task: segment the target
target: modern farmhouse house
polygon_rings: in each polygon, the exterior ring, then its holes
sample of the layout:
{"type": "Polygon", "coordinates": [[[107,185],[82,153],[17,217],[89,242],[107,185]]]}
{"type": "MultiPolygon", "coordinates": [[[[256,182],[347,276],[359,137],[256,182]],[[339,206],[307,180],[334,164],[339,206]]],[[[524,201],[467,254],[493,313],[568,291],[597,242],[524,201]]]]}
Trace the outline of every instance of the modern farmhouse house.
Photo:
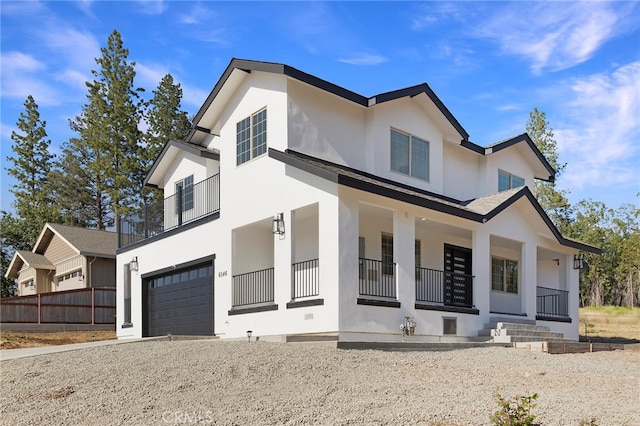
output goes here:
{"type": "Polygon", "coordinates": [[[596,248],[562,237],[532,195],[534,179],[553,180],[555,171],[525,133],[484,148],[470,141],[466,131],[426,83],[368,98],[283,64],[233,59],[194,118],[194,128],[184,141],[169,140],[147,176],[146,183],[164,190],[164,204],[123,220],[117,259],[117,331],[120,338],[173,334],[216,335],[225,338],[245,338],[250,330],[254,336],[277,338],[299,335],[329,335],[342,341],[395,341],[404,333],[413,341],[464,341],[477,338],[492,320],[523,322],[545,326],[567,338],[578,338],[578,251],[599,252],[596,248]]]}
{"type": "Polygon", "coordinates": [[[18,280],[18,296],[38,294],[94,287],[111,287],[115,286],[117,233],[47,223],[41,232],[31,252],[19,250],[15,253],[5,274],[6,278],[18,280]]]}

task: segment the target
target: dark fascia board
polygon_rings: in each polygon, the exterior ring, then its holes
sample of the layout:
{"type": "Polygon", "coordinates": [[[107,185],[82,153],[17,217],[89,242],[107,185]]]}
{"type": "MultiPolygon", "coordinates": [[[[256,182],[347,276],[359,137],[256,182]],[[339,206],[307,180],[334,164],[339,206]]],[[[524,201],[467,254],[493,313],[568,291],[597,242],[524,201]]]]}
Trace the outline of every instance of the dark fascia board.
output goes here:
{"type": "Polygon", "coordinates": [[[551,220],[528,187],[524,186],[521,190],[517,192],[504,202],[487,214],[485,217],[487,221],[492,219],[505,210],[521,198],[525,196],[554,235],[559,243],[565,246],[571,247],[579,250],[594,253],[599,255],[602,254],[602,250],[593,246],[563,237],[555,225],[551,220]]]}
{"type": "Polygon", "coordinates": [[[405,202],[478,222],[482,222],[484,217],[479,214],[460,208],[432,200],[425,199],[402,191],[400,189],[406,189],[432,197],[437,197],[452,203],[460,203],[459,201],[428,192],[420,189],[389,180],[347,167],[331,163],[299,153],[283,152],[270,148],[269,153],[270,157],[299,169],[341,185],[405,202]],[[396,186],[399,190],[395,190],[336,172],[330,171],[305,161],[304,157],[328,164],[379,182],[396,186]]]}
{"type": "Polygon", "coordinates": [[[220,157],[219,153],[212,152],[203,147],[200,147],[188,142],[171,139],[165,145],[153,164],[146,176],[143,185],[157,187],[148,183],[149,178],[153,174],[169,148],[173,146],[185,151],[196,156],[215,160],[219,161],[220,157]]]}
{"type": "Polygon", "coordinates": [[[402,191],[401,189],[408,189],[428,196],[441,198],[446,202],[463,204],[459,201],[444,197],[382,178],[354,169],[328,162],[303,154],[291,151],[283,152],[270,148],[268,156],[299,169],[341,185],[390,198],[400,201],[481,223],[487,222],[505,210],[521,198],[525,196],[552,232],[560,244],[580,250],[599,254],[603,253],[601,249],[563,237],[526,185],[524,187],[498,206],[485,215],[432,200],[425,199],[402,191]],[[396,186],[398,190],[385,187],[317,166],[305,160],[305,158],[320,162],[358,174],[369,179],[396,186]]]}
{"type": "Polygon", "coordinates": [[[493,153],[500,151],[521,142],[525,142],[533,152],[549,173],[549,177],[547,180],[552,183],[555,179],[556,172],[554,169],[535,144],[527,133],[524,133],[511,138],[497,143],[486,148],[491,149],[493,153]]]}
{"type": "Polygon", "coordinates": [[[485,154],[485,148],[481,146],[467,140],[462,140],[460,145],[476,153],[480,154],[484,156],[485,154]]]}
{"type": "Polygon", "coordinates": [[[248,60],[233,58],[193,119],[194,127],[187,138],[189,140],[198,129],[198,124],[224,85],[234,69],[239,69],[248,73],[259,71],[285,75],[365,107],[369,107],[371,100],[375,99],[375,103],[381,103],[404,97],[412,97],[422,93],[426,94],[463,138],[468,141],[469,135],[443,103],[426,83],[381,94],[369,98],[317,77],[284,64],[248,60]]]}
{"type": "Polygon", "coordinates": [[[380,94],[373,97],[377,103],[381,103],[405,97],[414,97],[422,93],[426,94],[462,137],[465,141],[469,139],[469,134],[462,126],[449,110],[430,87],[426,82],[418,85],[400,89],[380,94]]]}

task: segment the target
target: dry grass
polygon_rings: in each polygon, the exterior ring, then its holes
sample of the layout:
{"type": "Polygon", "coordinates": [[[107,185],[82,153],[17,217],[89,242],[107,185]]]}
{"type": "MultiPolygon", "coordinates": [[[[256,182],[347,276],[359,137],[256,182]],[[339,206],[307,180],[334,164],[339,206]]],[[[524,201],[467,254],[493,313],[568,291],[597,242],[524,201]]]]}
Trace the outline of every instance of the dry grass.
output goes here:
{"type": "Polygon", "coordinates": [[[115,331],[77,331],[55,332],[18,332],[0,331],[0,349],[12,349],[44,346],[72,344],[103,340],[111,340],[116,339],[116,335],[115,331]]]}
{"type": "Polygon", "coordinates": [[[620,307],[607,306],[603,307],[589,307],[580,309],[580,335],[587,337],[618,338],[623,339],[636,340],[640,341],[640,308],[626,308],[620,307]]]}

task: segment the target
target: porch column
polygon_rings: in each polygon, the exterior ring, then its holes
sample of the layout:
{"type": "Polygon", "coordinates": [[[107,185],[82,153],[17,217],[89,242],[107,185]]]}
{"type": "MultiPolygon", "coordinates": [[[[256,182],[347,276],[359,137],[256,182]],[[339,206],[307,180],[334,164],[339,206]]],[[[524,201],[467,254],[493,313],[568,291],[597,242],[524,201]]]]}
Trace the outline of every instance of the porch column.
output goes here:
{"type": "Polygon", "coordinates": [[[338,256],[339,280],[336,289],[339,293],[339,306],[338,321],[340,330],[352,330],[354,324],[358,324],[357,312],[355,308],[359,292],[358,259],[359,213],[359,206],[357,201],[341,194],[338,204],[338,246],[335,251],[338,256]]]}
{"type": "Polygon", "coordinates": [[[522,312],[527,314],[528,319],[532,319],[535,320],[537,307],[536,302],[537,272],[537,245],[530,243],[523,243],[521,246],[521,259],[522,269],[520,275],[520,285],[519,292],[521,292],[521,300],[522,312]]]}
{"type": "Polygon", "coordinates": [[[400,301],[402,306],[408,308],[413,306],[415,302],[415,216],[405,212],[396,210],[394,213],[394,223],[393,228],[394,242],[393,246],[394,250],[394,259],[396,265],[397,300],[400,301]]]}
{"type": "Polygon", "coordinates": [[[289,210],[283,212],[283,216],[285,227],[285,232],[281,235],[274,234],[274,303],[280,306],[285,306],[287,302],[291,301],[291,278],[292,250],[295,230],[293,224],[293,213],[289,210]]]}
{"type": "Polygon", "coordinates": [[[573,254],[563,256],[564,260],[566,275],[566,285],[565,290],[569,291],[568,298],[568,313],[572,321],[572,327],[567,329],[572,331],[565,331],[565,338],[576,339],[576,341],[579,337],[579,274],[580,270],[573,269],[573,254]]]}
{"type": "Polygon", "coordinates": [[[486,322],[490,316],[491,273],[490,235],[486,225],[480,224],[472,233],[472,273],[474,277],[473,282],[473,304],[479,310],[481,318],[486,322]]]}
{"type": "MultiPolygon", "coordinates": [[[[341,244],[341,229],[340,204],[337,197],[329,197],[320,201],[318,205],[318,251],[320,284],[319,289],[319,297],[324,299],[324,305],[327,310],[327,329],[338,330],[338,309],[341,292],[341,266],[340,261],[344,248],[341,244]]],[[[357,222],[355,228],[357,232],[357,222]]]]}

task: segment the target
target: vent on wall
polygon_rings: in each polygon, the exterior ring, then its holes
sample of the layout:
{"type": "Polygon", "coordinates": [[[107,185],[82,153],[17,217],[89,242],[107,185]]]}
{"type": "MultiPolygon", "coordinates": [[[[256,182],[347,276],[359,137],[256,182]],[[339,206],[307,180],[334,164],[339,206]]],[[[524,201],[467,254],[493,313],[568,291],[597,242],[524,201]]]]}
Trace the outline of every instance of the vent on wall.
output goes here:
{"type": "Polygon", "coordinates": [[[443,322],[443,335],[456,335],[457,333],[457,318],[448,318],[444,317],[442,318],[443,322]]]}

